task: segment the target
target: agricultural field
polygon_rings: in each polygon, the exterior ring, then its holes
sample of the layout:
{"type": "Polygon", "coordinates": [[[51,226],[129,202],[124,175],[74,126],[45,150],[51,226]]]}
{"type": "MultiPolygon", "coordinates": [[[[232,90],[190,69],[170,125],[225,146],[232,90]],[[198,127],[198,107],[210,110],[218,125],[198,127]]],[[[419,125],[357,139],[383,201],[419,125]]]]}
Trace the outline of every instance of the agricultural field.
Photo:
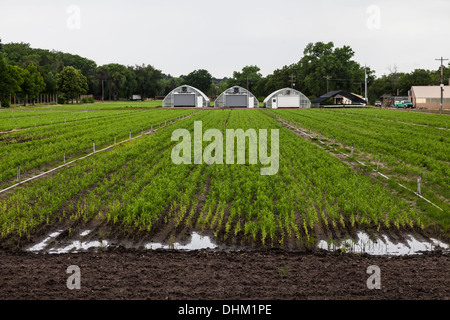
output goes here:
{"type": "MultiPolygon", "coordinates": [[[[225,259],[219,252],[266,252],[270,250],[281,250],[287,254],[298,252],[315,253],[334,248],[339,253],[365,253],[365,245],[356,242],[363,232],[371,242],[384,238],[406,244],[410,234],[420,239],[432,239],[435,247],[445,251],[450,238],[450,158],[450,133],[446,126],[446,116],[426,115],[423,119],[417,113],[371,110],[280,110],[258,109],[241,110],[163,109],[150,105],[130,103],[86,106],[13,109],[0,112],[0,155],[1,159],[0,194],[0,246],[3,251],[47,253],[59,253],[98,250],[138,250],[147,254],[158,248],[181,248],[196,236],[211,240],[213,259],[225,259]],[[214,149],[215,163],[193,161],[176,165],[172,159],[174,148],[180,141],[172,138],[174,130],[181,129],[195,137],[199,122],[202,136],[211,128],[223,134],[223,146],[233,141],[226,135],[229,130],[257,131],[258,146],[256,161],[248,160],[254,152],[246,138],[244,163],[240,164],[235,153],[231,164],[224,149],[222,155],[214,149]],[[261,175],[261,169],[270,167],[260,154],[263,145],[271,153],[275,142],[270,133],[278,130],[279,159],[275,175],[261,175]],[[417,193],[417,180],[421,177],[421,192],[417,193]],[[356,239],[353,243],[340,244],[345,239],[356,239]],[[267,141],[263,139],[261,129],[267,130],[267,141]]],[[[211,141],[203,137],[200,150],[211,150],[211,141]]],[[[198,139],[191,138],[191,150],[198,148],[198,139]]],[[[187,254],[188,263],[195,265],[197,257],[187,254]]],[[[277,272],[282,276],[287,269],[280,266],[277,272]]]]}
{"type": "MultiPolygon", "coordinates": [[[[23,246],[34,237],[57,227],[69,231],[96,226],[90,236],[105,239],[116,237],[154,239],[165,242],[186,238],[194,231],[210,235],[225,245],[278,247],[296,249],[313,249],[319,239],[331,241],[356,234],[356,230],[366,230],[394,232],[412,231],[449,239],[449,185],[449,131],[442,128],[444,121],[428,114],[429,126],[412,126],[409,121],[418,114],[400,114],[394,119],[392,114],[374,114],[375,110],[346,111],[310,110],[214,110],[207,111],[146,109],[139,110],[111,105],[108,110],[93,108],[93,116],[80,116],[80,109],[51,111],[50,118],[56,122],[1,134],[1,183],[6,187],[17,183],[19,165],[21,180],[70,160],[93,152],[93,141],[99,149],[113,144],[110,149],[64,167],[40,178],[18,186],[1,194],[0,229],[2,244],[23,246]],[[254,164],[174,164],[170,156],[176,142],[171,140],[172,131],[182,128],[194,133],[194,121],[201,121],[203,131],[217,129],[224,133],[228,129],[279,129],[279,168],[276,175],[260,175],[261,162],[254,164]],[[375,178],[362,166],[355,168],[316,143],[322,139],[348,153],[353,145],[353,158],[360,158],[391,179],[375,178]],[[307,139],[298,136],[295,130],[286,126],[286,121],[312,132],[320,133],[320,138],[307,139]],[[415,188],[420,174],[422,178],[421,194],[432,202],[434,206],[408,191],[415,188]],[[396,187],[393,180],[404,184],[408,189],[396,187]],[[141,137],[123,144],[119,143],[137,135],[141,137]]],[[[14,119],[19,122],[27,117],[23,116],[14,119]]],[[[210,143],[203,141],[203,150],[210,143]]],[[[246,143],[246,155],[250,151],[246,143]]]]}

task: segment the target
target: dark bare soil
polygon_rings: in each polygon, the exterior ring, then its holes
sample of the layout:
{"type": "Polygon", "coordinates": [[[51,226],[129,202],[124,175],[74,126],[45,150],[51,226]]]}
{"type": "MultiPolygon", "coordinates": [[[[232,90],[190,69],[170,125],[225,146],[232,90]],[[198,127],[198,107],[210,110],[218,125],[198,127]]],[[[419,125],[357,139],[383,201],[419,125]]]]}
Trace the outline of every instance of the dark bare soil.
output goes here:
{"type": "Polygon", "coordinates": [[[298,253],[279,250],[249,251],[192,251],[188,252],[114,249],[109,251],[65,254],[44,254],[0,252],[0,299],[56,299],[60,300],[87,299],[216,300],[289,300],[329,299],[424,300],[450,300],[450,256],[441,253],[404,257],[381,257],[331,254],[322,252],[310,253],[298,253]],[[66,283],[68,278],[67,267],[77,265],[81,272],[81,289],[68,290],[66,283]],[[365,272],[370,265],[378,265],[381,271],[381,289],[367,289],[367,280],[371,275],[365,272]]]}

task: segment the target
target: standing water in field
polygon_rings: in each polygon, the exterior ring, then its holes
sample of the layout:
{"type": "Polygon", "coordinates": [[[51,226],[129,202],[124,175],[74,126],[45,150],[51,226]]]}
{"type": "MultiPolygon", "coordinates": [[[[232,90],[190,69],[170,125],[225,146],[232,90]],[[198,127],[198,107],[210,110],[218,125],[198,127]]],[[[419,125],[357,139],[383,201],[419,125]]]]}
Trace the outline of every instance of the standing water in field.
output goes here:
{"type": "Polygon", "coordinates": [[[210,237],[201,235],[194,231],[191,236],[190,242],[185,245],[181,245],[180,243],[174,243],[173,246],[169,245],[164,245],[160,243],[149,243],[145,245],[145,249],[165,249],[188,250],[199,250],[208,248],[213,249],[217,247],[210,239],[210,237]]]}
{"type": "Polygon", "coordinates": [[[358,240],[349,239],[343,240],[338,244],[333,241],[320,240],[317,247],[328,251],[337,251],[353,253],[366,253],[370,255],[394,255],[398,256],[403,255],[415,255],[436,250],[448,250],[450,246],[435,239],[430,238],[429,241],[419,241],[411,235],[405,236],[406,241],[402,242],[394,243],[390,241],[387,235],[383,235],[382,238],[379,238],[374,241],[370,238],[368,234],[361,231],[357,233],[358,240]]]}
{"type": "MultiPolygon", "coordinates": [[[[61,241],[57,241],[58,236],[62,234],[64,230],[59,230],[52,233],[40,242],[27,249],[27,251],[37,253],[48,253],[53,254],[70,253],[74,253],[86,251],[92,249],[94,250],[113,247],[122,242],[119,241],[114,241],[89,239],[83,240],[83,238],[89,235],[93,230],[86,230],[80,233],[78,239],[69,239],[61,241]]],[[[203,236],[196,232],[193,232],[188,243],[182,244],[178,242],[171,244],[165,244],[154,242],[148,243],[144,245],[144,249],[164,249],[187,250],[215,249],[218,246],[212,242],[209,236],[203,236]]],[[[128,245],[124,247],[130,247],[139,248],[138,246],[128,245]]]]}
{"type": "Polygon", "coordinates": [[[44,250],[49,244],[54,239],[60,235],[63,231],[64,230],[59,230],[57,231],[52,233],[42,241],[27,249],[27,251],[34,252],[39,252],[44,250]]]}
{"type": "MultiPolygon", "coordinates": [[[[130,245],[124,245],[126,242],[121,241],[92,239],[86,238],[93,230],[86,230],[78,234],[78,238],[74,238],[62,240],[57,240],[64,230],[57,230],[38,243],[28,248],[27,251],[37,253],[73,253],[108,248],[112,248],[119,245],[129,248],[153,250],[160,249],[189,250],[217,249],[218,245],[213,242],[209,236],[204,236],[196,232],[192,233],[187,243],[174,242],[167,244],[156,242],[150,242],[143,245],[132,244],[130,245]]],[[[359,231],[356,239],[332,240],[320,240],[317,245],[318,249],[337,252],[343,252],[359,254],[365,253],[371,255],[390,255],[394,256],[411,255],[416,255],[437,250],[450,252],[450,246],[433,238],[419,240],[414,235],[405,235],[401,241],[393,243],[387,235],[382,235],[374,240],[365,232],[359,231]]],[[[250,248],[243,247],[239,249],[245,250],[250,248]]]]}

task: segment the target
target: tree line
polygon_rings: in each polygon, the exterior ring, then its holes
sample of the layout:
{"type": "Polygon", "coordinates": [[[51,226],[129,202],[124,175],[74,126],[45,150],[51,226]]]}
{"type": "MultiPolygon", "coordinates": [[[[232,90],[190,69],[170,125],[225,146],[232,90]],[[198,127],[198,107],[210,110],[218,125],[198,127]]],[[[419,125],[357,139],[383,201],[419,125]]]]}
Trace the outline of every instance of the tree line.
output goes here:
{"type": "MultiPolygon", "coordinates": [[[[195,70],[187,75],[176,77],[166,74],[150,65],[125,66],[115,63],[98,66],[94,61],[77,55],[51,50],[31,48],[28,43],[14,43],[2,44],[0,39],[0,100],[3,106],[9,105],[10,96],[20,97],[25,104],[29,101],[33,103],[40,94],[54,95],[59,94],[59,102],[78,101],[79,96],[85,94],[92,95],[97,98],[111,101],[130,98],[135,94],[141,95],[141,99],[162,97],[178,86],[186,84],[196,87],[211,97],[215,97],[229,87],[236,85],[247,88],[261,101],[273,91],[286,87],[292,87],[302,92],[312,100],[329,91],[343,89],[357,94],[364,95],[365,72],[367,72],[369,101],[374,102],[383,94],[406,95],[412,85],[435,85],[440,83],[440,70],[430,70],[417,69],[409,73],[398,73],[395,67],[388,75],[376,78],[372,69],[366,68],[353,60],[354,52],[350,46],[335,47],[333,42],[308,43],[301,58],[298,62],[283,67],[264,77],[256,65],[245,66],[241,71],[235,71],[230,78],[216,79],[205,69],[195,70]]],[[[445,79],[450,78],[450,69],[445,68],[445,79]]]]}

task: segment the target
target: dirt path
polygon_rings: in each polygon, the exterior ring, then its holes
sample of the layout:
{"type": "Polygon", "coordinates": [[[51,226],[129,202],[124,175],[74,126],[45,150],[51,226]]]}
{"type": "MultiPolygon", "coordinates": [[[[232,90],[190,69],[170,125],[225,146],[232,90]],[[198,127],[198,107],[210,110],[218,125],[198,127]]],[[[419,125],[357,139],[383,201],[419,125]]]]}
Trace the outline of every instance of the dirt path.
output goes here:
{"type": "Polygon", "coordinates": [[[295,253],[278,250],[235,252],[192,251],[188,252],[170,251],[140,251],[117,249],[113,251],[55,255],[43,254],[0,252],[0,299],[91,299],[214,300],[243,300],[247,299],[266,300],[279,299],[283,300],[334,299],[441,299],[450,300],[450,279],[447,274],[450,269],[450,256],[441,254],[407,257],[381,257],[316,253],[295,253]],[[81,272],[81,290],[69,290],[65,284],[68,278],[67,267],[77,265],[81,272]],[[380,267],[381,289],[367,289],[367,280],[370,276],[366,270],[372,264],[380,267]]]}

